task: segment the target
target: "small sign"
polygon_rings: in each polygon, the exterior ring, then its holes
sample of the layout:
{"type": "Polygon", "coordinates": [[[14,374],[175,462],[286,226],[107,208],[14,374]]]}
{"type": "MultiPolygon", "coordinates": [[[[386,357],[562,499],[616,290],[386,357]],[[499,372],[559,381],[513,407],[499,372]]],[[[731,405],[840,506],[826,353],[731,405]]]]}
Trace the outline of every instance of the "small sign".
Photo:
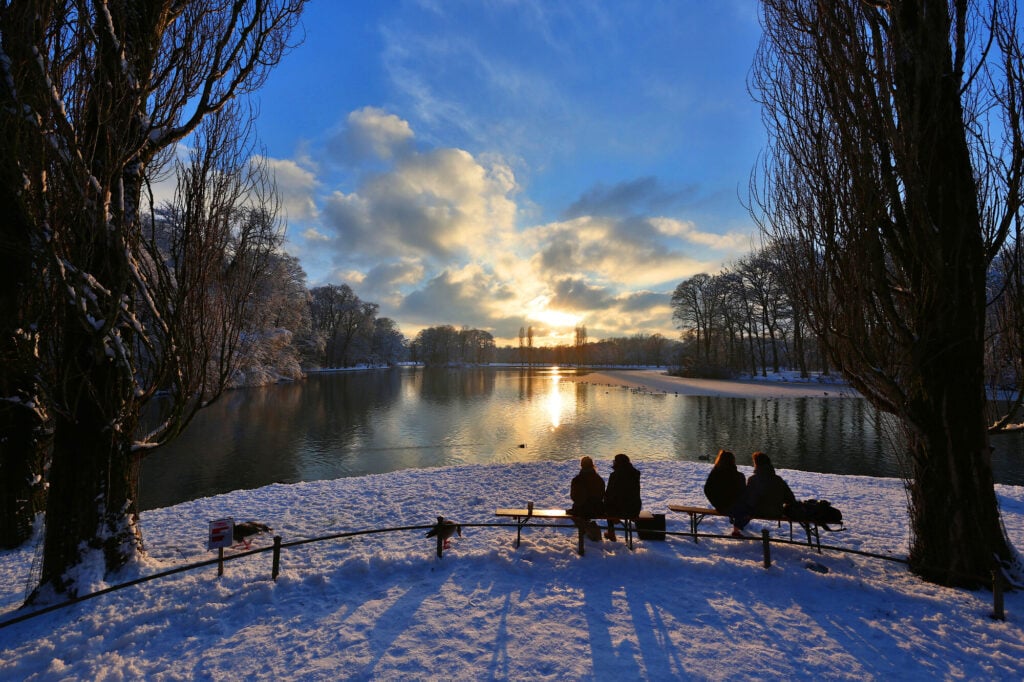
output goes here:
{"type": "Polygon", "coordinates": [[[233,543],[233,529],[234,525],[233,518],[228,518],[210,521],[209,526],[209,531],[208,550],[226,547],[230,547],[233,543]]]}

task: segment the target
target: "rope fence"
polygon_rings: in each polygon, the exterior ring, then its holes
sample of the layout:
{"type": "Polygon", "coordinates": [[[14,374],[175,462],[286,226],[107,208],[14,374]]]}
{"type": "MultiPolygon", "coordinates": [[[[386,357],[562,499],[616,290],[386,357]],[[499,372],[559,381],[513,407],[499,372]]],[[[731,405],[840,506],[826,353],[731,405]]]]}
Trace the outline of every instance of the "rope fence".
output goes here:
{"type": "MultiPolygon", "coordinates": [[[[35,609],[0,622],[0,629],[120,590],[185,572],[216,565],[219,576],[223,575],[225,563],[268,552],[272,552],[271,579],[276,581],[280,573],[281,550],[319,542],[383,533],[431,530],[440,530],[442,517],[438,517],[438,524],[391,527],[350,531],[283,542],[281,536],[275,535],[271,546],[247,550],[224,556],[222,547],[218,553],[218,557],[177,567],[121,583],[62,602],[35,609]]],[[[649,531],[658,535],[682,537],[688,539],[702,538],[732,540],[743,542],[760,541],[762,545],[763,566],[767,569],[771,567],[771,544],[809,547],[807,542],[772,537],[765,527],[760,537],[745,536],[738,538],[728,535],[661,530],[649,531]]],[[[1005,620],[1004,591],[1011,585],[997,563],[991,573],[991,587],[993,595],[993,609],[991,617],[996,620],[1005,620]]],[[[820,544],[817,549],[860,556],[904,564],[910,563],[905,558],[824,544],[820,544]]],[[[517,523],[490,522],[486,523],[459,523],[461,527],[519,528],[517,523]]],[[[537,528],[575,528],[573,524],[537,523],[530,526],[537,528]]],[[[436,556],[442,558],[445,538],[437,531],[436,556]]]]}

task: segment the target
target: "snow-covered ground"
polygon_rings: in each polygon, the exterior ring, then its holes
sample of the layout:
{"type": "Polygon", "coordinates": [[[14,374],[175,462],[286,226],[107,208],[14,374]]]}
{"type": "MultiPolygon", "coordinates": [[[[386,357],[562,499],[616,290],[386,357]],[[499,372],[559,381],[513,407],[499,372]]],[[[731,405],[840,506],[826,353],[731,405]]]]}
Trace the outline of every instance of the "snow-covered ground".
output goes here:
{"type": "MultiPolygon", "coordinates": [[[[639,541],[631,553],[622,542],[589,543],[585,556],[577,556],[569,529],[526,528],[521,548],[514,548],[515,529],[469,525],[496,522],[494,508],[534,502],[538,507],[566,506],[574,462],[463,466],[269,487],[193,501],[141,515],[149,558],[118,578],[125,580],[215,556],[205,548],[209,521],[228,516],[265,521],[287,542],[353,530],[431,524],[439,514],[467,524],[441,559],[422,529],[311,543],[283,550],[280,579],[272,582],[269,552],[227,563],[223,578],[211,566],[131,587],[0,629],[0,680],[387,679],[880,679],[1024,679],[1024,593],[1006,594],[1006,621],[992,620],[992,593],[935,587],[910,575],[903,564],[827,550],[821,556],[806,546],[774,545],[770,569],[763,568],[760,542],[727,539],[639,541]]],[[[845,513],[848,530],[824,537],[825,543],[886,555],[905,556],[908,540],[904,490],[899,480],[780,471],[800,498],[828,498],[845,513]]],[[[665,513],[669,499],[698,503],[709,463],[645,462],[641,453],[630,453],[641,472],[645,508],[665,513]]],[[[15,615],[32,570],[32,550],[0,553],[0,621],[15,615]]],[[[1008,533],[1017,546],[1024,544],[1024,487],[997,486],[1008,533]]],[[[614,453],[591,453],[606,476],[614,453]]],[[[668,530],[685,530],[685,516],[668,513],[668,530]]],[[[701,529],[725,533],[727,521],[712,518],[701,529]]]]}

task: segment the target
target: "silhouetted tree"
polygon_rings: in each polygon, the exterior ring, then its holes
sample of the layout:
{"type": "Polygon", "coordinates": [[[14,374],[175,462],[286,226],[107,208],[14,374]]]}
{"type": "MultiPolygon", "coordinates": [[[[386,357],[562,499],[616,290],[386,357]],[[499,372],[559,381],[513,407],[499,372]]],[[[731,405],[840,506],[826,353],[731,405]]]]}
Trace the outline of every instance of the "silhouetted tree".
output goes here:
{"type": "MultiPolygon", "coordinates": [[[[136,521],[139,423],[142,406],[165,381],[196,376],[178,341],[179,328],[155,290],[164,285],[147,277],[146,267],[156,271],[159,261],[144,236],[143,190],[171,157],[175,144],[195,132],[204,120],[260,86],[284,52],[304,0],[194,0],[82,0],[78,2],[2,2],[0,8],[0,128],[3,132],[0,179],[6,184],[5,198],[14,197],[15,224],[26,231],[14,244],[28,256],[32,274],[41,281],[30,300],[47,297],[45,319],[52,322],[51,348],[39,356],[52,364],[36,376],[53,376],[44,391],[54,430],[41,584],[60,592],[77,593],[74,567],[96,555],[108,573],[125,565],[141,548],[136,521]]],[[[28,307],[18,309],[18,325],[31,323],[36,314],[28,307]]],[[[199,405],[186,387],[173,400],[199,405]]]]}
{"type": "Polygon", "coordinates": [[[796,293],[834,365],[877,407],[897,416],[904,428],[911,526],[910,567],[926,579],[945,584],[987,584],[994,556],[1008,563],[1014,556],[999,518],[985,418],[984,363],[986,277],[990,261],[1020,221],[1024,162],[1024,62],[1015,1],[905,0],[866,3],[858,0],[762,0],[764,39],[752,76],[770,135],[769,151],[754,190],[758,222],[802,274],[796,293]]]}

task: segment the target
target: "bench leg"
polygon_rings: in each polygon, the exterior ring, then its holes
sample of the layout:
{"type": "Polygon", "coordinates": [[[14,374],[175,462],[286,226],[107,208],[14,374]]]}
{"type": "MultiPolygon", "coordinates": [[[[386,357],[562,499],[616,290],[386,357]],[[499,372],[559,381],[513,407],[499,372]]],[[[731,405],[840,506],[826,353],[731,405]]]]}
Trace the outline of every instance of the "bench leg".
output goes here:
{"type": "Polygon", "coordinates": [[[523,518],[518,517],[514,517],[517,526],[515,547],[518,549],[521,543],[521,530],[524,525],[529,521],[529,517],[523,518]]]}
{"type": "Polygon", "coordinates": [[[578,554],[582,556],[585,552],[585,526],[577,524],[578,536],[578,554]]]}

